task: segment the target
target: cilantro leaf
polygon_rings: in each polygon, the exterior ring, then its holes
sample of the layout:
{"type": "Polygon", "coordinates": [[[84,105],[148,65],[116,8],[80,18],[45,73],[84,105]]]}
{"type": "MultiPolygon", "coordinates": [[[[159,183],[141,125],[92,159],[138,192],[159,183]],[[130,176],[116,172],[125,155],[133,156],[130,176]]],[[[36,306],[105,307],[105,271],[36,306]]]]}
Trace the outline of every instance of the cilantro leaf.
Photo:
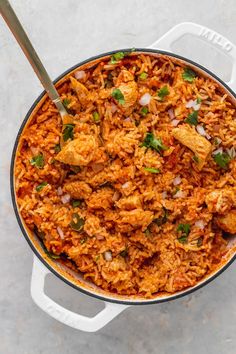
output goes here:
{"type": "Polygon", "coordinates": [[[118,53],[114,53],[111,57],[110,64],[115,64],[119,61],[123,59],[125,57],[125,53],[123,52],[116,52],[118,53]]]}
{"type": "Polygon", "coordinates": [[[163,100],[165,96],[166,97],[170,93],[167,85],[164,86],[159,90],[157,94],[160,99],[163,100]]]}
{"type": "Polygon", "coordinates": [[[168,213],[167,209],[163,207],[163,212],[164,212],[163,216],[154,219],[153,222],[159,226],[160,226],[166,223],[168,219],[168,213]]]}
{"type": "Polygon", "coordinates": [[[151,173],[155,174],[160,173],[160,169],[145,167],[144,170],[151,173]]]}
{"type": "Polygon", "coordinates": [[[199,158],[195,155],[191,158],[197,163],[199,163],[199,158]]]}
{"type": "Polygon", "coordinates": [[[93,114],[93,119],[95,123],[101,122],[100,121],[100,117],[99,113],[95,111],[93,114]]]}
{"type": "Polygon", "coordinates": [[[40,169],[42,169],[44,167],[45,161],[44,163],[44,158],[42,154],[38,154],[40,155],[35,156],[30,160],[30,164],[40,169]]]}
{"type": "Polygon", "coordinates": [[[36,187],[36,191],[38,192],[42,190],[47,184],[48,186],[48,183],[47,182],[43,182],[37,186],[36,187]]]}
{"type": "Polygon", "coordinates": [[[83,228],[85,222],[83,218],[81,218],[78,214],[74,213],[72,216],[72,219],[70,223],[71,228],[76,231],[81,231],[83,228]]]}
{"type": "Polygon", "coordinates": [[[79,207],[81,204],[81,200],[72,200],[72,204],[71,202],[73,208],[79,207]]]}
{"type": "Polygon", "coordinates": [[[190,224],[186,223],[188,224],[181,224],[183,223],[179,224],[177,228],[177,232],[180,232],[180,236],[178,237],[178,241],[181,243],[186,243],[188,238],[188,236],[190,232],[190,224]]]}
{"type": "Polygon", "coordinates": [[[161,139],[155,137],[153,133],[147,133],[145,138],[141,146],[146,146],[144,147],[150,148],[155,150],[159,153],[161,153],[163,151],[168,149],[168,147],[163,144],[161,139]]]}
{"type": "Polygon", "coordinates": [[[124,96],[120,89],[114,89],[112,93],[112,97],[116,100],[122,105],[126,104],[125,103],[125,101],[124,96]]]}
{"type": "Polygon", "coordinates": [[[148,113],[149,112],[148,107],[144,106],[145,107],[142,107],[141,111],[141,115],[145,117],[148,113]]]}
{"type": "Polygon", "coordinates": [[[187,67],[184,69],[184,73],[183,71],[182,76],[183,80],[191,83],[193,82],[197,75],[196,74],[193,70],[187,67]]]}
{"type": "Polygon", "coordinates": [[[223,153],[218,152],[218,153],[213,156],[213,158],[217,165],[222,168],[226,170],[228,169],[228,165],[231,159],[229,155],[228,154],[223,152],[223,153]]]}
{"type": "Polygon", "coordinates": [[[185,122],[191,125],[195,125],[194,126],[198,125],[198,111],[193,111],[193,112],[189,114],[187,118],[186,117],[185,122]]]}
{"type": "Polygon", "coordinates": [[[146,80],[146,79],[148,76],[149,75],[145,72],[142,72],[139,76],[140,79],[142,80],[146,80]]]}
{"type": "Polygon", "coordinates": [[[59,153],[61,150],[60,144],[56,144],[54,147],[54,149],[55,153],[59,153]]]}
{"type": "Polygon", "coordinates": [[[64,98],[62,102],[65,108],[68,108],[69,103],[70,105],[71,100],[66,98],[65,99],[64,98]]]}
{"type": "Polygon", "coordinates": [[[76,125],[72,124],[66,124],[64,125],[63,134],[63,140],[66,141],[70,139],[73,139],[74,137],[74,126],[76,125]]]}

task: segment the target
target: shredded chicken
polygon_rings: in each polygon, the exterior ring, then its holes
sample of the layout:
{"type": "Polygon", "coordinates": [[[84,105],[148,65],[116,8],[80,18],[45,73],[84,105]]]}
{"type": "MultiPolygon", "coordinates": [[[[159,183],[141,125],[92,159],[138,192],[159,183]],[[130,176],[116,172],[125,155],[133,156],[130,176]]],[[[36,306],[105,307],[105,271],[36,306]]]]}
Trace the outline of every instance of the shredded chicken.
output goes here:
{"type": "Polygon", "coordinates": [[[118,77],[116,85],[116,87],[120,89],[120,90],[124,96],[125,103],[122,107],[126,114],[130,114],[131,113],[136,102],[138,97],[137,83],[134,81],[134,77],[130,72],[126,70],[122,70],[118,77]]]}
{"type": "Polygon", "coordinates": [[[230,211],[225,215],[223,216],[217,216],[216,221],[219,227],[226,232],[232,234],[236,234],[236,209],[234,209],[230,211]]]}
{"type": "Polygon", "coordinates": [[[182,144],[186,146],[193,151],[195,155],[198,159],[198,169],[201,170],[206,162],[208,157],[210,154],[212,147],[210,142],[205,138],[196,132],[194,128],[193,128],[188,125],[184,125],[178,128],[174,128],[172,131],[173,136],[182,144]]]}
{"type": "Polygon", "coordinates": [[[135,195],[124,198],[122,198],[117,202],[116,203],[116,207],[117,205],[120,209],[131,210],[139,208],[142,208],[142,205],[140,197],[136,195],[135,195]]]}
{"type": "Polygon", "coordinates": [[[72,182],[66,183],[63,188],[63,190],[69,194],[70,194],[71,197],[77,199],[87,199],[92,192],[92,190],[88,184],[82,181],[74,181],[72,182]]]}
{"type": "Polygon", "coordinates": [[[72,88],[74,89],[81,104],[83,106],[87,105],[89,102],[89,92],[87,88],[81,83],[73,77],[70,77],[71,85],[72,83],[72,88]]]}
{"type": "Polygon", "coordinates": [[[77,166],[85,166],[89,164],[92,160],[94,156],[95,152],[98,147],[98,143],[93,135],[86,135],[80,134],[78,138],[72,141],[71,141],[66,145],[61,150],[56,157],[56,161],[57,160],[66,164],[77,166]]]}
{"type": "Polygon", "coordinates": [[[235,203],[234,201],[236,196],[233,190],[231,189],[223,189],[221,190],[215,190],[206,195],[205,201],[207,205],[209,211],[215,213],[223,214],[227,211],[230,210],[235,203]]]}

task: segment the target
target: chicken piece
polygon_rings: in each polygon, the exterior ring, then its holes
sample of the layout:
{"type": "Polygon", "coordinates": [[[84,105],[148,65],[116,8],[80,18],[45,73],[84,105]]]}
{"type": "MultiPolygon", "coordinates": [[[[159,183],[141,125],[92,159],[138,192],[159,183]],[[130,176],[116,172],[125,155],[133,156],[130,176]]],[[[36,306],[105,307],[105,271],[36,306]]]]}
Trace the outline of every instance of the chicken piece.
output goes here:
{"type": "Polygon", "coordinates": [[[142,205],[140,197],[137,195],[132,195],[126,198],[121,198],[117,203],[116,201],[116,206],[121,209],[130,210],[136,209],[138,208],[142,208],[142,205]]]}
{"type": "Polygon", "coordinates": [[[194,128],[193,128],[188,125],[184,125],[178,128],[174,128],[172,131],[173,136],[182,144],[186,146],[194,152],[199,161],[198,162],[198,169],[201,170],[206,162],[207,159],[210,154],[212,147],[210,142],[205,138],[196,132],[194,128]]]}
{"type": "Polygon", "coordinates": [[[81,83],[74,78],[75,77],[70,77],[70,82],[71,80],[72,87],[75,91],[80,102],[82,106],[84,106],[89,103],[89,92],[87,88],[81,83]]]}
{"type": "Polygon", "coordinates": [[[63,188],[63,190],[69,194],[70,194],[71,197],[75,199],[87,199],[90,195],[92,192],[92,190],[88,184],[82,181],[75,181],[67,183],[66,183],[63,188]]]}
{"type": "Polygon", "coordinates": [[[236,209],[234,209],[230,211],[225,215],[223,216],[217,216],[216,219],[217,225],[223,230],[228,233],[232,234],[236,234],[236,209]]]}
{"type": "Polygon", "coordinates": [[[227,211],[231,209],[234,204],[235,197],[235,193],[230,189],[224,189],[220,190],[215,190],[211,192],[206,195],[205,201],[210,212],[215,213],[223,214],[227,211]]]}
{"type": "Polygon", "coordinates": [[[134,80],[134,76],[130,72],[126,70],[122,70],[118,77],[116,85],[116,88],[120,89],[124,97],[125,103],[120,107],[125,111],[126,115],[131,113],[136,102],[138,97],[137,83],[134,80]]]}
{"type": "Polygon", "coordinates": [[[57,154],[56,159],[57,160],[66,164],[77,166],[85,166],[89,164],[92,160],[94,156],[95,152],[98,147],[98,143],[95,138],[91,135],[86,135],[81,134],[79,137],[65,145],[59,153],[57,154]]]}
{"type": "Polygon", "coordinates": [[[119,216],[120,214],[121,219],[120,220],[121,227],[123,223],[124,224],[129,224],[133,227],[131,228],[142,228],[142,231],[145,231],[148,225],[152,222],[153,218],[153,212],[149,211],[144,211],[143,209],[139,208],[140,209],[136,209],[129,211],[120,211],[119,216]]]}
{"type": "Polygon", "coordinates": [[[93,215],[87,215],[86,218],[84,226],[84,230],[90,237],[97,236],[100,240],[107,236],[107,233],[105,228],[100,226],[100,220],[97,216],[93,215]]]}
{"type": "Polygon", "coordinates": [[[109,209],[113,204],[112,198],[114,193],[114,191],[110,188],[105,188],[105,187],[100,189],[95,192],[86,200],[87,206],[90,209],[109,209]]]}

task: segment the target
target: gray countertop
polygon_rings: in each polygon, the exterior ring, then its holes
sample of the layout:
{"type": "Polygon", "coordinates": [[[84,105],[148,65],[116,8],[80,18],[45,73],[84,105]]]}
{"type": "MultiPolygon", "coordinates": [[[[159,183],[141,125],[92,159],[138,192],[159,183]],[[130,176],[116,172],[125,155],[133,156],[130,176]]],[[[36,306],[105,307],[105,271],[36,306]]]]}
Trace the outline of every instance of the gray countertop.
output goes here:
{"type": "MultiPolygon", "coordinates": [[[[213,282],[189,296],[168,303],[149,306],[131,307],[100,331],[93,334],[80,332],[65,326],[48,316],[33,303],[30,294],[30,282],[32,266],[32,253],[18,227],[11,205],[9,185],[9,166],[14,140],[21,123],[31,104],[43,89],[6,26],[0,17],[0,149],[1,153],[0,184],[1,188],[0,197],[1,249],[0,255],[0,354],[25,354],[40,353],[47,354],[84,353],[122,354],[145,353],[178,354],[234,354],[236,350],[236,298],[235,263],[213,282]]],[[[207,26],[219,32],[236,44],[236,11],[235,0],[174,0],[139,0],[96,0],[69,0],[65,1],[51,0],[12,0],[12,3],[52,78],[56,77],[62,72],[79,61],[102,52],[119,48],[148,46],[174,25],[183,21],[193,21],[207,26]]],[[[81,294],[67,286],[53,276],[49,276],[46,285],[46,292],[61,304],[72,310],[93,314],[102,304],[98,301],[81,294]]],[[[206,64],[222,77],[227,78],[231,65],[226,57],[212,54],[212,50],[204,46],[196,40],[186,38],[186,44],[183,40],[175,44],[175,51],[192,57],[206,64]]]]}

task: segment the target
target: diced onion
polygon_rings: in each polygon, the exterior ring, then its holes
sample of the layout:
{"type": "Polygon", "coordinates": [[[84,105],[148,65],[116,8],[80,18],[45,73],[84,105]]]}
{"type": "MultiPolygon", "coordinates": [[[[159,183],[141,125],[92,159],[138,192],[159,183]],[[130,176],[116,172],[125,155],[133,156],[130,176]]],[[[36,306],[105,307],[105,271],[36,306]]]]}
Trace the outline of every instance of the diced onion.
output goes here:
{"type": "Polygon", "coordinates": [[[58,196],[60,196],[64,193],[63,192],[61,187],[58,187],[57,192],[58,196]]]}
{"type": "Polygon", "coordinates": [[[192,108],[196,111],[198,111],[200,108],[201,104],[196,102],[198,101],[196,100],[191,100],[187,102],[185,106],[187,107],[185,108],[192,108]]]}
{"type": "Polygon", "coordinates": [[[144,106],[149,104],[151,99],[151,95],[149,93],[145,93],[140,99],[139,101],[140,105],[144,106]]]}
{"type": "Polygon", "coordinates": [[[175,186],[180,184],[181,182],[182,181],[180,176],[176,176],[173,181],[173,183],[175,186]]]}
{"type": "Polygon", "coordinates": [[[194,106],[195,102],[194,100],[191,100],[187,102],[185,106],[187,108],[192,108],[194,106]]]}
{"type": "Polygon", "coordinates": [[[61,239],[64,239],[64,233],[60,227],[57,227],[57,231],[59,236],[60,236],[61,239]]]}
{"type": "Polygon", "coordinates": [[[127,183],[124,183],[121,187],[124,189],[129,187],[129,182],[125,182],[127,183]]]}
{"type": "Polygon", "coordinates": [[[195,222],[195,226],[202,230],[204,229],[205,225],[204,221],[202,220],[198,220],[195,222]]]}
{"type": "Polygon", "coordinates": [[[164,191],[162,193],[162,199],[166,199],[167,197],[167,193],[168,192],[164,191]]]}
{"type": "Polygon", "coordinates": [[[75,78],[79,80],[84,78],[85,76],[85,71],[81,70],[82,71],[76,71],[74,77],[75,75],[75,78]]]}
{"type": "Polygon", "coordinates": [[[227,148],[226,151],[227,153],[231,159],[234,159],[236,156],[236,152],[234,147],[229,148],[231,149],[227,148]]]}
{"type": "Polygon", "coordinates": [[[221,147],[219,148],[211,153],[213,154],[211,155],[215,155],[219,153],[222,154],[223,152],[223,148],[221,147]]]}
{"type": "Polygon", "coordinates": [[[115,191],[112,197],[112,201],[114,202],[118,200],[119,200],[120,196],[120,195],[119,191],[115,191]]]}
{"type": "Polygon", "coordinates": [[[132,121],[130,117],[128,117],[124,119],[124,122],[131,122],[132,121]]]}
{"type": "Polygon", "coordinates": [[[175,116],[173,109],[172,108],[168,110],[168,113],[171,120],[172,120],[176,117],[175,116]]]}
{"type": "Polygon", "coordinates": [[[65,204],[69,202],[70,200],[70,195],[68,194],[64,194],[66,195],[62,195],[61,200],[63,204],[65,204]]]}
{"type": "Polygon", "coordinates": [[[112,255],[111,251],[106,251],[104,254],[105,260],[107,261],[111,261],[112,259],[112,255]]]}
{"type": "Polygon", "coordinates": [[[181,121],[177,119],[173,119],[171,122],[172,126],[176,127],[179,123],[181,121]]]}
{"type": "Polygon", "coordinates": [[[178,198],[182,198],[186,195],[185,194],[182,190],[177,191],[174,195],[173,198],[177,199],[178,198]]]}
{"type": "Polygon", "coordinates": [[[199,125],[197,125],[196,128],[197,132],[202,136],[206,137],[208,140],[212,138],[211,137],[205,130],[203,126],[199,125]]]}
{"type": "Polygon", "coordinates": [[[111,112],[114,113],[117,111],[117,107],[113,102],[111,105],[111,112]]]}

